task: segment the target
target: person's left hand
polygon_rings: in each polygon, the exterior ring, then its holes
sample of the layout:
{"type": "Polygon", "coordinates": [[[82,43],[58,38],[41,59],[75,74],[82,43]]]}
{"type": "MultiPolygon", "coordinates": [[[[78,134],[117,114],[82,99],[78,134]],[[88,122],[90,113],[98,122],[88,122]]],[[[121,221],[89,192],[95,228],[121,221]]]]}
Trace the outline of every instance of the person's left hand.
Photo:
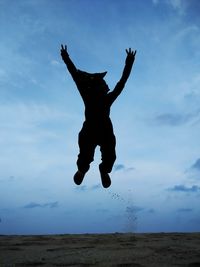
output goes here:
{"type": "Polygon", "coordinates": [[[126,60],[126,64],[128,62],[134,62],[135,58],[135,57],[137,50],[135,50],[135,51],[130,48],[128,49],[126,49],[127,56],[126,60]]]}

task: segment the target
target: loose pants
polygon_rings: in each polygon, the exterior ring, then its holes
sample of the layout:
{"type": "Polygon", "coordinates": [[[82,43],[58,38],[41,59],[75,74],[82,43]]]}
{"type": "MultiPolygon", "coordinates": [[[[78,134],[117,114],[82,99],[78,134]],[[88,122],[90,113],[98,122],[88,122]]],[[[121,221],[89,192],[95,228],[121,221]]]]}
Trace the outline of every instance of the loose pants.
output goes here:
{"type": "Polygon", "coordinates": [[[114,163],[116,159],[116,151],[115,153],[116,140],[115,136],[113,132],[112,124],[110,125],[103,126],[99,127],[100,126],[96,127],[85,122],[79,134],[78,140],[79,148],[79,153],[77,163],[78,168],[81,172],[85,173],[89,170],[90,164],[94,159],[95,148],[100,145],[101,157],[102,163],[100,164],[101,170],[102,171],[106,173],[110,173],[112,169],[114,163]]]}

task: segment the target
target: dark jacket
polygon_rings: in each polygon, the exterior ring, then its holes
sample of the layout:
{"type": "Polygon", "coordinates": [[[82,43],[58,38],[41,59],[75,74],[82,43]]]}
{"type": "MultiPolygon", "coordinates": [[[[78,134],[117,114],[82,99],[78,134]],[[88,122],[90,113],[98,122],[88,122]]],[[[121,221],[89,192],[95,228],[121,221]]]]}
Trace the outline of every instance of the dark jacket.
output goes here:
{"type": "Polygon", "coordinates": [[[85,106],[85,122],[95,129],[99,130],[101,128],[108,128],[112,129],[112,124],[109,116],[110,114],[110,110],[111,106],[116,99],[122,91],[129,76],[133,65],[133,61],[127,57],[124,68],[122,76],[118,83],[116,85],[113,91],[109,92],[109,88],[103,79],[106,73],[95,73],[93,74],[82,71],[76,68],[74,64],[70,58],[68,54],[63,59],[67,67],[67,68],[76,84],[77,87],[84,102],[85,106]]]}

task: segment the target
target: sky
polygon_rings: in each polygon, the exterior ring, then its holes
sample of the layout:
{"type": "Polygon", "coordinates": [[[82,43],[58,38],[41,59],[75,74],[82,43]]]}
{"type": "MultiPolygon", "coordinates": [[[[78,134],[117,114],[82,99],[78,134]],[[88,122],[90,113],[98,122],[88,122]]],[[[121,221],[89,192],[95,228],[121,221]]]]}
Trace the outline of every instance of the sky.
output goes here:
{"type": "Polygon", "coordinates": [[[200,1],[196,0],[83,0],[21,0],[15,1],[0,0],[0,151],[0,234],[54,234],[77,233],[141,232],[200,232],[200,141],[199,137],[200,125],[200,1]],[[73,181],[73,176],[77,169],[76,164],[78,149],[77,137],[84,120],[84,106],[76,87],[60,56],[60,44],[66,44],[70,55],[77,68],[90,72],[108,72],[105,79],[111,90],[120,79],[126,58],[125,48],[137,49],[136,57],[132,72],[122,93],[112,107],[111,116],[117,141],[117,158],[111,174],[112,184],[108,190],[102,187],[98,168],[101,158],[99,148],[96,149],[95,159],[82,184],[77,187],[73,181]]]}

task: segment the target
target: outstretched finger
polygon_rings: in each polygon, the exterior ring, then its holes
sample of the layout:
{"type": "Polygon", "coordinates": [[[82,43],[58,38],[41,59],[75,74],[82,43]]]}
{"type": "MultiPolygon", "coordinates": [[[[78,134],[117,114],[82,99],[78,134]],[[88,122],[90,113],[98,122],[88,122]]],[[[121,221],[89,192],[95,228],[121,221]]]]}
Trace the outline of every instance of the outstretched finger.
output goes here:
{"type": "Polygon", "coordinates": [[[62,44],[61,45],[61,49],[64,50],[64,48],[62,44]]]}
{"type": "Polygon", "coordinates": [[[67,45],[65,45],[65,49],[67,52],[67,45]]]}
{"type": "Polygon", "coordinates": [[[127,48],[126,51],[127,55],[129,53],[127,48]]]}
{"type": "Polygon", "coordinates": [[[138,50],[135,50],[134,55],[135,56],[137,51],[138,50]]]}

